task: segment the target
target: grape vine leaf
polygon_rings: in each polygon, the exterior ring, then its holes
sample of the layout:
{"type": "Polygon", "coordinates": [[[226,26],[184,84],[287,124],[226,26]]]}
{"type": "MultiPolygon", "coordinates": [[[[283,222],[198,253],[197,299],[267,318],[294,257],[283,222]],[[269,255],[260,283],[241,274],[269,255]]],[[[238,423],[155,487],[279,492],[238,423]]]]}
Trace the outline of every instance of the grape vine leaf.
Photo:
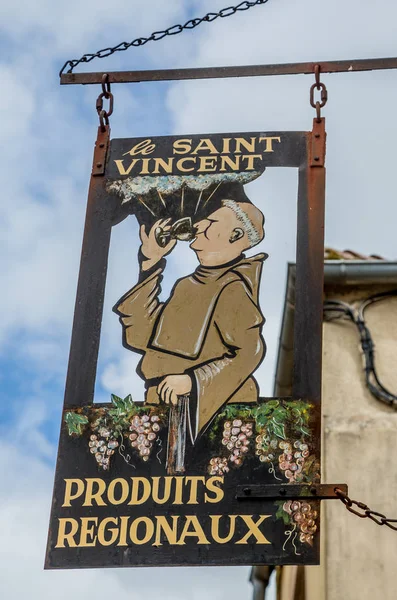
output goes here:
{"type": "Polygon", "coordinates": [[[283,501],[281,502],[277,502],[276,505],[278,505],[278,509],[275,516],[279,519],[282,519],[285,525],[289,525],[291,521],[290,520],[290,516],[283,508],[284,503],[283,501]]]}
{"type": "Polygon", "coordinates": [[[65,414],[64,420],[67,426],[69,435],[81,435],[85,426],[88,422],[88,418],[86,416],[73,412],[69,412],[65,414]]]}
{"type": "Polygon", "coordinates": [[[274,410],[273,415],[273,419],[279,422],[283,422],[283,423],[287,421],[289,416],[288,412],[284,407],[279,407],[274,410]]]}
{"type": "Polygon", "coordinates": [[[123,399],[114,394],[111,394],[111,399],[113,404],[116,408],[108,410],[110,415],[117,416],[127,415],[133,411],[134,405],[131,394],[128,395],[123,399]]]}
{"type": "Polygon", "coordinates": [[[286,439],[285,431],[285,427],[284,424],[278,422],[273,419],[272,420],[272,428],[276,436],[284,440],[286,439]]]}

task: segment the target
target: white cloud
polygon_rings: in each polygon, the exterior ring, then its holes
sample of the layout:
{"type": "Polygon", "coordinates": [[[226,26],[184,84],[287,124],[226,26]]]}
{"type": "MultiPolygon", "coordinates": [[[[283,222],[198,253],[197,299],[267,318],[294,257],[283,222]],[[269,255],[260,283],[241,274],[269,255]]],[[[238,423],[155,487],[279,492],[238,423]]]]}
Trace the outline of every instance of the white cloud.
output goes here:
{"type": "Polygon", "coordinates": [[[37,46],[41,44],[46,53],[54,55],[66,52],[73,54],[72,58],[76,58],[75,54],[95,51],[100,48],[118,44],[125,37],[126,41],[141,36],[148,36],[154,30],[170,25],[183,14],[184,4],[183,0],[175,0],[171,3],[165,3],[160,0],[151,0],[149,11],[145,0],[136,0],[127,4],[121,0],[113,0],[111,5],[103,0],[87,0],[83,3],[76,0],[55,3],[50,0],[42,0],[34,4],[26,0],[17,5],[10,0],[6,0],[0,4],[0,19],[8,35],[12,37],[15,43],[26,44],[27,38],[30,45],[37,46]],[[90,46],[94,43],[98,44],[98,48],[90,46]],[[47,36],[43,44],[42,35],[47,36]]]}
{"type": "MultiPolygon", "coordinates": [[[[72,317],[88,181],[97,122],[93,106],[98,90],[93,87],[58,87],[57,70],[63,60],[180,22],[193,12],[196,16],[225,6],[222,0],[189,1],[135,0],[131,2],[96,0],[61,2],[4,2],[0,6],[0,27],[3,33],[0,63],[2,130],[0,252],[1,261],[0,286],[0,347],[4,355],[35,367],[34,385],[39,389],[56,370],[58,378],[64,368],[72,317]]],[[[52,480],[51,470],[36,458],[35,451],[45,460],[55,452],[43,430],[51,414],[45,397],[28,397],[22,421],[15,418],[11,426],[15,438],[2,443],[2,563],[5,575],[0,582],[4,597],[49,596],[82,598],[95,593],[142,597],[142,581],[145,594],[176,600],[190,595],[218,599],[251,594],[246,569],[161,571],[92,571],[44,573],[42,567],[52,480]]],[[[320,3],[316,0],[274,2],[160,42],[84,66],[89,70],[283,62],[394,55],[397,27],[395,3],[391,0],[320,3]]],[[[331,245],[395,257],[395,225],[397,214],[394,189],[396,120],[392,114],[397,98],[395,72],[323,76],[330,98],[324,110],[328,127],[328,185],[326,242],[331,245]]],[[[139,131],[155,134],[310,128],[313,112],[307,100],[311,77],[293,77],[190,82],[156,85],[115,86],[115,111],[112,121],[114,137],[134,136],[139,131]]],[[[263,246],[271,256],[265,265],[261,301],[266,320],[265,335],[273,344],[257,377],[269,395],[286,271],[286,261],[294,258],[296,175],[276,169],[248,187],[265,205],[267,236],[263,246]]],[[[136,357],[121,348],[121,331],[111,306],[136,280],[136,226],[131,218],[115,228],[112,241],[101,350],[100,378],[104,390],[140,393],[141,386],[134,373],[136,357]]],[[[182,246],[170,257],[164,287],[164,297],[175,279],[194,269],[194,259],[182,246]]]]}

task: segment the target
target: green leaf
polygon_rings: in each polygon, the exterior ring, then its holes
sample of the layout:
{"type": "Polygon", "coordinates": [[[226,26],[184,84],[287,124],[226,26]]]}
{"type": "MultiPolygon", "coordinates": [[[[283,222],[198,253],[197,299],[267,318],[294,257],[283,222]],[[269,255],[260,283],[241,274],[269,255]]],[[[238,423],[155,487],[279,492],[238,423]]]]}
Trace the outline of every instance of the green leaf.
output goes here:
{"type": "Polygon", "coordinates": [[[277,422],[273,419],[272,419],[271,423],[275,435],[280,438],[284,440],[286,439],[285,428],[284,424],[282,423],[277,422]]]}
{"type": "Polygon", "coordinates": [[[82,435],[84,427],[88,423],[88,419],[86,416],[73,412],[69,412],[65,414],[64,420],[68,428],[68,435],[82,435]]]}
{"type": "Polygon", "coordinates": [[[113,404],[115,408],[109,410],[109,415],[115,417],[124,415],[125,417],[131,413],[135,412],[136,408],[130,394],[123,399],[114,394],[111,394],[111,399],[113,404]]]}
{"type": "Polygon", "coordinates": [[[280,405],[280,401],[278,400],[271,400],[265,403],[266,408],[272,409],[272,410],[276,408],[280,405]]]}
{"type": "Polygon", "coordinates": [[[282,407],[280,407],[273,411],[273,419],[274,419],[279,422],[285,423],[288,419],[288,413],[286,409],[282,407]]]}
{"type": "Polygon", "coordinates": [[[268,426],[269,421],[271,418],[273,413],[277,408],[280,404],[278,400],[274,400],[264,403],[259,406],[253,411],[253,415],[256,421],[257,426],[260,428],[264,428],[268,426]]]}
{"type": "Polygon", "coordinates": [[[285,525],[289,525],[291,522],[290,515],[283,509],[284,501],[280,502],[276,502],[275,504],[278,505],[278,509],[275,516],[279,519],[282,519],[285,525]]]}
{"type": "Polygon", "coordinates": [[[310,436],[310,432],[302,427],[300,427],[300,430],[304,435],[309,436],[310,436]]]}

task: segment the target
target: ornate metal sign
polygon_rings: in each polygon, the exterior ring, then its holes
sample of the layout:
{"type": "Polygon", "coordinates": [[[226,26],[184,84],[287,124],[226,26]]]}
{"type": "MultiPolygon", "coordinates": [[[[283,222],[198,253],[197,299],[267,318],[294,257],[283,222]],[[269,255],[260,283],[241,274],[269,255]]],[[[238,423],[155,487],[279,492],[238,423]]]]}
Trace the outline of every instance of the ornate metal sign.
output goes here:
{"type": "Polygon", "coordinates": [[[46,568],[163,565],[317,564],[319,559],[319,502],[312,499],[320,479],[321,326],[325,139],[324,120],[318,119],[313,132],[258,132],[110,140],[108,126],[99,129],[91,180],[56,475],[46,562],[46,568]],[[246,185],[272,167],[289,167],[299,169],[296,307],[293,397],[263,399],[254,373],[266,356],[264,319],[258,300],[263,263],[268,258],[262,248],[265,231],[264,203],[247,192],[246,185]],[[141,357],[136,374],[145,382],[145,396],[140,398],[111,396],[109,404],[93,404],[108,250],[112,226],[127,217],[139,220],[139,278],[120,299],[114,298],[114,317],[120,320],[120,343],[141,357]],[[196,258],[197,268],[188,276],[177,280],[167,299],[160,298],[161,282],[169,255],[178,243],[196,258]],[[267,488],[265,493],[255,493],[255,483],[267,488]]]}

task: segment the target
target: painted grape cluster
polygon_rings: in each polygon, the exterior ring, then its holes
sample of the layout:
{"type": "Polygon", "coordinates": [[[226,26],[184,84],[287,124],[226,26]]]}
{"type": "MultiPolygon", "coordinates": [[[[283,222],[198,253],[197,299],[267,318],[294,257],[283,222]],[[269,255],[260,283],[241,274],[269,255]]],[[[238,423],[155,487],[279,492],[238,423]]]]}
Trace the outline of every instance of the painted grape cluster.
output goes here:
{"type": "Polygon", "coordinates": [[[279,446],[283,453],[279,455],[279,469],[283,472],[289,483],[301,482],[303,478],[302,473],[306,460],[310,454],[309,449],[307,444],[299,440],[297,440],[292,443],[288,441],[283,441],[279,442],[279,446]]]}
{"type": "Polygon", "coordinates": [[[131,447],[137,450],[143,461],[148,461],[154,445],[158,437],[159,432],[161,428],[160,423],[160,417],[154,414],[150,416],[147,414],[140,415],[136,414],[132,417],[129,429],[130,433],[129,436],[131,447]]]}
{"type": "Polygon", "coordinates": [[[256,438],[256,448],[255,452],[261,463],[269,463],[273,466],[271,472],[274,471],[273,463],[277,461],[279,469],[286,478],[290,484],[303,481],[303,470],[307,459],[310,455],[308,444],[301,440],[297,440],[293,442],[286,440],[279,440],[275,437],[271,437],[265,428],[256,438]]]}
{"type": "Polygon", "coordinates": [[[278,441],[276,437],[271,437],[265,428],[255,439],[256,444],[256,448],[255,453],[259,458],[260,462],[265,463],[272,463],[276,459],[276,455],[278,447],[278,441]]]}
{"type": "Polygon", "coordinates": [[[208,470],[208,471],[210,475],[222,475],[229,472],[228,459],[225,457],[214,457],[210,459],[210,462],[208,470]]]}
{"type": "Polygon", "coordinates": [[[241,466],[245,456],[249,452],[250,444],[250,439],[253,434],[253,429],[254,425],[252,421],[247,421],[237,418],[232,421],[228,420],[225,421],[222,436],[222,444],[226,449],[228,453],[228,457],[216,457],[211,459],[208,472],[212,475],[227,473],[229,470],[228,462],[232,463],[237,467],[241,466]]]}
{"type": "Polygon", "coordinates": [[[298,529],[300,542],[304,543],[313,544],[313,536],[317,530],[316,520],[318,515],[317,513],[308,502],[298,501],[293,501],[289,500],[283,504],[283,510],[289,515],[291,524],[298,529]]]}
{"type": "Polygon", "coordinates": [[[119,442],[114,438],[109,430],[104,427],[100,427],[97,432],[90,435],[89,444],[90,453],[94,455],[99,467],[105,470],[109,470],[110,464],[110,459],[119,445],[119,442]]]}

